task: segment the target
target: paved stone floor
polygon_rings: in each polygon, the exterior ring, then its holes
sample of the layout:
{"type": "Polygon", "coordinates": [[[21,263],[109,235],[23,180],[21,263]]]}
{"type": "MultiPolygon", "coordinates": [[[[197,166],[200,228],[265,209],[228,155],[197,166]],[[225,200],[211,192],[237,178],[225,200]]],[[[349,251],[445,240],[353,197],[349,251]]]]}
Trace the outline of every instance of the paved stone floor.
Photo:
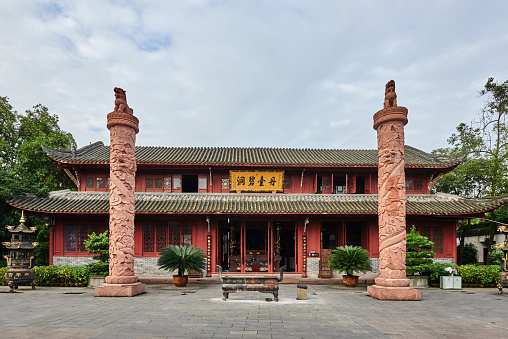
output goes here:
{"type": "Polygon", "coordinates": [[[367,296],[365,285],[350,290],[338,285],[308,285],[308,300],[296,300],[297,286],[290,284],[280,285],[280,302],[264,301],[272,295],[255,292],[232,293],[227,301],[221,300],[221,284],[191,284],[185,288],[177,289],[171,285],[153,284],[147,286],[147,293],[129,298],[94,297],[94,290],[89,288],[43,287],[33,290],[28,287],[20,287],[17,293],[8,293],[8,287],[0,285],[0,337],[5,338],[251,338],[491,338],[506,338],[508,334],[508,294],[498,295],[496,289],[466,289],[459,291],[447,291],[434,288],[422,290],[422,301],[380,301],[367,296]]]}

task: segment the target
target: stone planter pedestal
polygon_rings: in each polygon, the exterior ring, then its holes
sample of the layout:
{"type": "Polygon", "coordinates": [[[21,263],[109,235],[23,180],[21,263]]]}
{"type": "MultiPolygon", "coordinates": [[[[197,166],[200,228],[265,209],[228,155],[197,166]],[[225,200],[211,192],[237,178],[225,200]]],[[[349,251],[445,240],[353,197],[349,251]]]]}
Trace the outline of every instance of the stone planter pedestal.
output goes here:
{"type": "Polygon", "coordinates": [[[88,287],[89,287],[93,288],[98,287],[105,283],[105,276],[103,275],[90,275],[88,281],[88,287]]]}
{"type": "Polygon", "coordinates": [[[410,277],[406,277],[410,280],[410,286],[415,288],[420,289],[428,288],[428,276],[408,276],[410,277]]]}
{"type": "Polygon", "coordinates": [[[443,289],[453,289],[458,290],[462,289],[462,285],[461,278],[460,276],[441,276],[440,279],[440,288],[443,289]]]}

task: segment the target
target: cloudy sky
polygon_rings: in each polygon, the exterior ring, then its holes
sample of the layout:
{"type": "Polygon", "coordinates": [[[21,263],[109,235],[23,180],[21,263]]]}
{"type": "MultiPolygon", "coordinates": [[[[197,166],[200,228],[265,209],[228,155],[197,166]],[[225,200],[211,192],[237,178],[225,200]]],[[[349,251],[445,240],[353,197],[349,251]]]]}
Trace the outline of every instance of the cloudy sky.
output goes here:
{"type": "Polygon", "coordinates": [[[248,0],[136,1],[36,1],[2,0],[0,4],[0,95],[9,97],[12,104],[19,113],[41,102],[59,116],[62,129],[72,133],[80,147],[99,140],[109,145],[109,132],[106,127],[106,115],[114,109],[114,86],[126,89],[128,102],[141,122],[136,144],[158,146],[225,146],[312,148],[376,148],[376,133],[372,127],[372,115],[382,108],[385,82],[395,79],[399,105],[409,108],[409,122],[406,128],[406,143],[426,151],[447,146],[447,140],[460,122],[469,122],[477,115],[486,99],[477,95],[490,76],[503,83],[508,77],[508,1],[429,0],[425,1],[248,0]]]}

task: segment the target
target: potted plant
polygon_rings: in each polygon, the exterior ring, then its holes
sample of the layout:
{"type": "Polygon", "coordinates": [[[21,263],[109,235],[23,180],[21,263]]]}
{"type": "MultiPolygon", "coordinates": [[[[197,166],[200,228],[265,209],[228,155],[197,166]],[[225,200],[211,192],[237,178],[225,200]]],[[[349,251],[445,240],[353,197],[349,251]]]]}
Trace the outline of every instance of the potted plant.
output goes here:
{"type": "Polygon", "coordinates": [[[173,276],[173,281],[176,287],[183,287],[187,285],[189,276],[184,273],[192,271],[202,271],[206,266],[205,256],[202,249],[197,247],[184,245],[180,246],[170,245],[162,249],[157,263],[160,268],[170,271],[174,271],[177,270],[177,274],[173,276]]]}
{"type": "Polygon", "coordinates": [[[457,275],[457,270],[451,267],[447,267],[441,272],[440,281],[440,288],[443,289],[461,289],[462,287],[462,279],[461,277],[457,275]]]}
{"type": "Polygon", "coordinates": [[[435,244],[426,237],[419,234],[416,230],[415,226],[413,225],[410,233],[407,234],[406,239],[406,272],[411,282],[411,286],[415,288],[428,288],[428,275],[432,270],[435,254],[432,250],[435,244]]]}
{"type": "Polygon", "coordinates": [[[358,276],[354,275],[354,272],[359,272],[366,273],[372,270],[372,264],[369,256],[369,252],[360,246],[341,246],[343,247],[338,247],[332,251],[328,265],[332,270],[336,270],[339,272],[344,272],[347,274],[343,276],[343,282],[346,287],[355,287],[358,283],[358,276]]]}
{"type": "Polygon", "coordinates": [[[88,240],[85,240],[85,247],[88,253],[96,254],[91,258],[98,261],[88,263],[87,266],[88,272],[90,273],[88,283],[88,287],[97,287],[104,283],[105,283],[105,278],[109,273],[109,242],[108,231],[106,231],[97,235],[94,232],[90,235],[88,240]]]}

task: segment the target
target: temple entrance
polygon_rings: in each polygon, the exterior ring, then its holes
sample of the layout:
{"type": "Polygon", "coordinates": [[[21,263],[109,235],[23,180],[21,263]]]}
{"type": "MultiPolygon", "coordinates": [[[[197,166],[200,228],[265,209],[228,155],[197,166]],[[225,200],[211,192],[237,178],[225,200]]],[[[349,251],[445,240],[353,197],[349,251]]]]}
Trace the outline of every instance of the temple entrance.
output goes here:
{"type": "Polygon", "coordinates": [[[286,272],[295,272],[296,267],[295,262],[296,257],[295,254],[295,244],[296,240],[295,231],[295,223],[291,221],[289,222],[274,222],[275,234],[275,245],[274,268],[275,273],[280,270],[280,267],[286,265],[286,272]]]}
{"type": "Polygon", "coordinates": [[[219,222],[217,261],[221,266],[224,272],[278,272],[281,266],[286,265],[286,271],[295,272],[296,268],[296,256],[295,252],[296,244],[295,222],[244,221],[225,220],[219,222]]]}

